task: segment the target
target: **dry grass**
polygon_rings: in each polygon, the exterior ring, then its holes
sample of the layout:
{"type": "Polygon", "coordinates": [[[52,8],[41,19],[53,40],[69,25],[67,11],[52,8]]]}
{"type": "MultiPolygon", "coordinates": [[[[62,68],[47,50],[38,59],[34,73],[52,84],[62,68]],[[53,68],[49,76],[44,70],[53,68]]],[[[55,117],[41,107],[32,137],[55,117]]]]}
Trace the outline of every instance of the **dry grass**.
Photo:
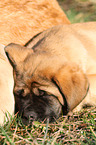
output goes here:
{"type": "Polygon", "coordinates": [[[20,118],[19,117],[18,119],[16,114],[14,117],[11,117],[10,121],[6,122],[3,127],[0,127],[0,143],[3,144],[13,144],[11,145],[18,144],[28,144],[26,145],[32,144],[36,145],[40,144],[45,145],[50,145],[75,144],[82,144],[95,145],[96,143],[96,108],[92,107],[94,108],[85,109],[81,110],[81,112],[73,114],[72,116],[67,116],[59,118],[56,122],[49,124],[47,120],[47,125],[42,122],[43,123],[37,122],[38,121],[33,122],[32,126],[24,126],[22,123],[20,118]]]}

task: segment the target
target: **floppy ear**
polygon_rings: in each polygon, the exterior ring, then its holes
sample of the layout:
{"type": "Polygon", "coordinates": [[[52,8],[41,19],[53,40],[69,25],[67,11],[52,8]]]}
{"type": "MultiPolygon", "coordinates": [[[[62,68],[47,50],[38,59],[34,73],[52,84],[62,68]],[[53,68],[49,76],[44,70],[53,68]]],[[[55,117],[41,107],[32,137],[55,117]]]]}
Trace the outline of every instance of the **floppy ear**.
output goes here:
{"type": "Polygon", "coordinates": [[[9,60],[13,66],[13,67],[17,65],[21,62],[25,61],[24,60],[27,56],[28,55],[34,52],[33,51],[33,50],[29,48],[27,48],[18,44],[12,43],[11,43],[5,47],[5,49],[6,55],[7,55],[9,60]]]}
{"type": "Polygon", "coordinates": [[[66,65],[59,69],[55,76],[54,78],[53,76],[53,81],[54,81],[56,86],[57,86],[59,91],[63,97],[64,99],[64,104],[65,106],[68,105],[67,107],[68,111],[70,111],[74,109],[83,99],[86,95],[88,91],[89,85],[88,80],[86,76],[83,72],[78,66],[66,65]]]}

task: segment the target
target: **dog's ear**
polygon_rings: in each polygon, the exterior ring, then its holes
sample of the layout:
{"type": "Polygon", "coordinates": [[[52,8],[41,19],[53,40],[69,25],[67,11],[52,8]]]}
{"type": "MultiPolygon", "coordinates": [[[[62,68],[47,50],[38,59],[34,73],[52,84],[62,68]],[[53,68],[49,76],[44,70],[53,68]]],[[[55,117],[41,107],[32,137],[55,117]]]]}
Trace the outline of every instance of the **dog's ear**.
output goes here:
{"type": "Polygon", "coordinates": [[[17,65],[21,62],[23,62],[26,57],[30,54],[33,53],[33,50],[29,48],[27,48],[18,44],[12,43],[11,43],[5,47],[5,51],[8,58],[10,62],[13,66],[13,67],[17,65]]]}
{"type": "MultiPolygon", "coordinates": [[[[86,76],[83,72],[78,66],[77,66],[68,65],[64,66],[58,70],[58,71],[55,75],[55,77],[53,77],[53,80],[64,99],[64,104],[65,106],[67,102],[68,108],[69,112],[70,111],[74,109],[83,99],[86,95],[88,91],[89,87],[89,85],[88,80],[86,76]]],[[[59,101],[61,102],[60,99],[59,101]]]]}

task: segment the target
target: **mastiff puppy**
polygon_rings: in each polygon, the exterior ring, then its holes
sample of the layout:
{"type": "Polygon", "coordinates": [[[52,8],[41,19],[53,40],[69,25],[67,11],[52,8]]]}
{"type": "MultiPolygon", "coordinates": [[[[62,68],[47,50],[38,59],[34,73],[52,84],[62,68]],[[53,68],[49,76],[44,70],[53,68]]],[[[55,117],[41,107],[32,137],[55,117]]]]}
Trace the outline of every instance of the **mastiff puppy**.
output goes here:
{"type": "MultiPolygon", "coordinates": [[[[38,33],[51,27],[60,24],[70,24],[70,22],[56,0],[20,0],[12,1],[14,0],[0,0],[0,43],[4,45],[8,45],[11,42],[17,43],[23,45],[32,37],[38,33]]],[[[15,98],[12,98],[13,94],[12,93],[12,87],[14,83],[13,79],[12,68],[9,63],[4,53],[4,49],[3,51],[4,46],[0,45],[0,121],[1,125],[3,123],[5,110],[9,112],[10,112],[11,116],[14,111],[13,103],[13,99],[15,98]]]]}
{"type": "Polygon", "coordinates": [[[51,121],[57,118],[62,114],[66,114],[71,111],[82,101],[78,109],[82,106],[86,104],[91,105],[96,105],[96,46],[96,22],[90,22],[86,23],[65,25],[61,25],[53,27],[39,34],[33,38],[27,43],[25,44],[26,48],[17,44],[12,43],[5,47],[6,53],[13,67],[15,84],[14,85],[14,93],[16,100],[16,108],[19,112],[22,117],[24,124],[30,123],[34,120],[38,120],[41,121],[47,118],[51,121]]]}

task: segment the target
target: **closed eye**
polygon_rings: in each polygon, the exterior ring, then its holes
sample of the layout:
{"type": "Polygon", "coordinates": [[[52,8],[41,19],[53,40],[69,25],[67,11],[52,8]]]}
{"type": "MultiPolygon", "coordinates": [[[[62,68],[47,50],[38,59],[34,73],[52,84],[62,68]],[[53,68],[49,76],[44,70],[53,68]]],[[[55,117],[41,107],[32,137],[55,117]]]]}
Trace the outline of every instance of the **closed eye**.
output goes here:
{"type": "Polygon", "coordinates": [[[39,88],[33,88],[32,91],[35,95],[40,97],[44,96],[46,92],[43,90],[37,89],[39,88]]]}
{"type": "Polygon", "coordinates": [[[38,89],[39,93],[39,96],[43,96],[47,93],[43,90],[38,89]]]}

